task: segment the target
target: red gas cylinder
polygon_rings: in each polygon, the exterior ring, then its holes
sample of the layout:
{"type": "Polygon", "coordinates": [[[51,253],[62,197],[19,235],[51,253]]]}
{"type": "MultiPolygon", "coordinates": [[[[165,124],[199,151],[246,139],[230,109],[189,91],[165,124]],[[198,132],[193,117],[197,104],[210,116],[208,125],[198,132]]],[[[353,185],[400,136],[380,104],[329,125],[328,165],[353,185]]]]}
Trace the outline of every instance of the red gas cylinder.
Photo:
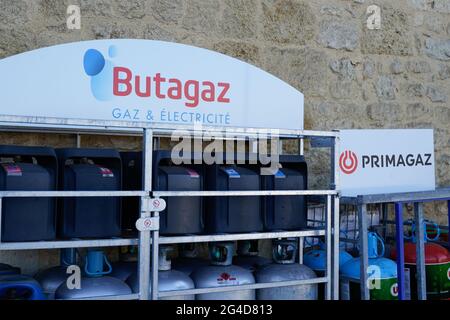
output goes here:
{"type": "MultiPolygon", "coordinates": [[[[424,244],[425,250],[426,283],[427,291],[427,297],[430,299],[446,299],[450,298],[450,254],[448,250],[440,245],[428,242],[424,244]]],[[[410,267],[411,285],[411,294],[412,298],[417,298],[416,264],[416,244],[408,242],[404,245],[405,266],[410,267]]],[[[396,259],[397,255],[396,251],[394,248],[391,252],[392,259],[396,259]]]]}

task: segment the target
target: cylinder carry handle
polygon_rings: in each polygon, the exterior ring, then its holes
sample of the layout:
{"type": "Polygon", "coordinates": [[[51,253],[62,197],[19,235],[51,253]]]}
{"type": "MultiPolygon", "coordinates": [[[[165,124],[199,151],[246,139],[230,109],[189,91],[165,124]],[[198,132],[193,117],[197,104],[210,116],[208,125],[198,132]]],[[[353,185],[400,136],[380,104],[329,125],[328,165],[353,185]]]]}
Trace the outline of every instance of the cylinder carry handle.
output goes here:
{"type": "MultiPolygon", "coordinates": [[[[104,275],[110,274],[112,271],[112,267],[106,256],[103,252],[104,251],[91,251],[86,255],[84,271],[87,275],[93,277],[98,277],[104,275]],[[107,265],[106,266],[109,268],[105,271],[100,271],[92,272],[89,271],[89,261],[92,259],[91,263],[94,262],[94,267],[96,263],[99,263],[98,259],[98,255],[102,254],[102,261],[103,261],[101,268],[101,270],[103,270],[103,263],[107,265]]],[[[100,269],[100,266],[97,267],[100,269]]]]}
{"type": "MultiPolygon", "coordinates": [[[[375,232],[368,232],[368,254],[369,258],[376,258],[383,257],[385,253],[385,244],[383,238],[375,232]],[[381,252],[377,251],[380,246],[381,248],[381,252]]],[[[360,250],[360,247],[358,242],[357,248],[360,250]]]]}

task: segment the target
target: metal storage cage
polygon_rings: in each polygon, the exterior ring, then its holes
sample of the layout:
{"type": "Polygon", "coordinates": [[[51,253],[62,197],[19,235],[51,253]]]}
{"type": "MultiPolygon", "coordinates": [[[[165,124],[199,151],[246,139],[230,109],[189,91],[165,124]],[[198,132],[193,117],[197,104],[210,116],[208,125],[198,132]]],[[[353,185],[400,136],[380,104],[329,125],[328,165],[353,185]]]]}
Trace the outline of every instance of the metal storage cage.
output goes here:
{"type": "MultiPolygon", "coordinates": [[[[354,232],[347,232],[340,240],[347,246],[354,247],[358,244],[361,260],[361,283],[367,283],[367,273],[362,270],[367,270],[368,264],[367,235],[368,229],[372,228],[379,231],[382,236],[388,241],[394,242],[398,253],[397,258],[398,296],[399,300],[406,300],[409,292],[408,282],[415,281],[409,278],[405,273],[404,248],[404,230],[403,207],[407,204],[413,204],[414,217],[417,227],[417,241],[416,245],[417,259],[417,283],[418,299],[427,300],[425,265],[424,232],[423,224],[424,218],[424,211],[423,207],[425,202],[447,201],[448,209],[448,219],[450,223],[450,188],[444,188],[431,191],[400,193],[393,193],[341,198],[341,227],[349,227],[349,221],[351,221],[349,230],[354,232]],[[396,220],[390,220],[388,212],[393,207],[396,220]]],[[[368,286],[361,286],[361,299],[368,300],[370,296],[368,286]]],[[[439,226],[448,231],[448,226],[439,226]]],[[[450,242],[445,245],[450,246],[450,242]]]]}
{"type": "MultiPolygon", "coordinates": [[[[138,238],[124,238],[81,240],[67,240],[28,242],[0,242],[0,250],[51,249],[66,248],[109,247],[135,245],[139,247],[138,267],[139,281],[139,293],[122,296],[93,297],[92,299],[155,299],[171,296],[240,290],[245,289],[256,289],[318,283],[326,283],[326,298],[338,300],[339,291],[339,267],[338,262],[339,232],[332,232],[339,229],[339,184],[337,171],[334,167],[334,159],[339,153],[339,132],[279,130],[279,136],[283,138],[297,139],[303,151],[303,140],[316,137],[331,140],[331,187],[327,190],[227,191],[152,191],[152,157],[154,146],[154,138],[170,136],[170,133],[177,129],[187,130],[195,135],[200,135],[204,132],[194,132],[190,126],[158,125],[120,121],[102,121],[6,116],[0,116],[0,130],[4,131],[60,133],[58,132],[79,133],[129,135],[143,135],[143,170],[144,174],[143,191],[0,191],[0,227],[2,198],[16,197],[140,197],[141,201],[140,229],[138,238]],[[309,280],[288,281],[269,283],[260,283],[248,285],[163,292],[158,292],[158,252],[160,244],[168,244],[253,239],[271,239],[293,237],[301,239],[312,236],[321,236],[325,238],[327,257],[327,266],[325,276],[309,280]],[[194,196],[207,197],[252,196],[282,195],[322,196],[326,199],[325,212],[325,223],[318,227],[295,231],[248,233],[219,235],[159,236],[159,212],[164,209],[164,197],[194,196]]],[[[233,136],[237,139],[247,139],[252,142],[260,130],[252,128],[233,128],[233,136]]],[[[230,128],[214,128],[204,127],[204,131],[230,132],[230,128]]],[[[303,241],[300,241],[299,252],[303,250],[303,241]]]]}

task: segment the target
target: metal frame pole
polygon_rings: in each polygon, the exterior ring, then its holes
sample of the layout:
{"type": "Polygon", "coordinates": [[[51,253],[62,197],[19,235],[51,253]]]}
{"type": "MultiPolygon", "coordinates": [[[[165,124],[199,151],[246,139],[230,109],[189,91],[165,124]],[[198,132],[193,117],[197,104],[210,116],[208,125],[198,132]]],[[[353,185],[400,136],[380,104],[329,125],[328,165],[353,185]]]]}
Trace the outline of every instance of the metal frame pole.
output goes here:
{"type": "Polygon", "coordinates": [[[370,294],[367,281],[367,272],[369,263],[368,260],[368,249],[367,226],[367,221],[366,217],[367,213],[367,204],[359,204],[358,207],[359,239],[360,245],[359,251],[360,259],[360,280],[361,300],[370,300],[370,294]]]}
{"type": "MultiPolygon", "coordinates": [[[[334,204],[331,209],[332,209],[332,220],[329,222],[332,223],[331,233],[333,241],[331,260],[332,264],[331,277],[333,285],[332,288],[332,296],[333,300],[339,300],[339,274],[340,276],[339,267],[339,257],[340,225],[340,207],[339,194],[332,197],[334,204]]],[[[336,162],[339,158],[340,148],[340,139],[338,135],[334,139],[334,143],[331,148],[331,168],[333,173],[331,177],[332,181],[330,188],[339,191],[340,189],[339,173],[337,169],[338,167],[336,162]]]]}
{"type": "Polygon", "coordinates": [[[339,196],[333,196],[334,201],[333,222],[333,245],[334,243],[332,258],[333,256],[332,262],[333,286],[333,290],[332,294],[333,296],[333,300],[339,300],[339,277],[340,273],[339,269],[340,243],[340,203],[339,196]]]}
{"type": "Polygon", "coordinates": [[[424,227],[423,206],[423,202],[414,202],[414,208],[416,231],[415,238],[416,236],[416,264],[417,286],[417,292],[419,300],[427,300],[426,287],[426,281],[425,258],[425,251],[424,247],[425,241],[424,237],[425,233],[424,227]]]}
{"type": "Polygon", "coordinates": [[[448,211],[448,217],[447,228],[448,226],[447,232],[448,248],[450,251],[450,200],[447,201],[448,211]]]}
{"type": "Polygon", "coordinates": [[[2,206],[3,202],[2,204],[3,199],[4,198],[0,197],[0,244],[2,241],[2,206]]]}
{"type": "MultiPolygon", "coordinates": [[[[150,231],[139,231],[139,284],[140,300],[149,300],[150,288],[149,289],[150,282],[150,231]]],[[[153,144],[152,137],[152,131],[149,129],[145,129],[143,139],[143,179],[143,190],[148,193],[151,192],[152,168],[152,152],[153,154],[152,145],[153,144]]],[[[141,196],[141,218],[147,218],[151,215],[149,210],[150,206],[150,196],[141,196]]]]}
{"type": "Polygon", "coordinates": [[[395,203],[395,212],[396,234],[396,242],[397,260],[396,258],[397,266],[398,292],[398,300],[405,300],[405,275],[404,252],[404,245],[403,222],[403,203],[395,203]]]}
{"type": "Polygon", "coordinates": [[[332,252],[333,248],[331,239],[332,239],[331,229],[332,221],[332,208],[331,204],[333,200],[329,194],[326,199],[326,233],[325,237],[326,247],[326,276],[328,280],[326,284],[326,293],[325,300],[331,300],[333,287],[332,262],[332,252]]]}

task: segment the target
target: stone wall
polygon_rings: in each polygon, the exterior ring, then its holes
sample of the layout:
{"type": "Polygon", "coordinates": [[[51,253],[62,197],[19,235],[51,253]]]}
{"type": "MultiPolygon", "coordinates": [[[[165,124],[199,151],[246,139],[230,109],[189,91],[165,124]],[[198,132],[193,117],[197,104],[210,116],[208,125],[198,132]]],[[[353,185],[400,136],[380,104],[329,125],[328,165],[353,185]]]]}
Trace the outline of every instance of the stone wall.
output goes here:
{"type": "MultiPolygon", "coordinates": [[[[120,1],[98,0],[0,0],[0,58],[37,48],[73,41],[112,38],[140,38],[173,41],[215,50],[249,62],[275,75],[294,86],[305,94],[305,128],[310,129],[365,128],[434,128],[438,186],[450,185],[450,104],[450,0],[232,0],[138,0],[120,1]],[[79,4],[81,9],[81,30],[67,30],[66,21],[67,4],[79,4]],[[381,30],[367,29],[367,7],[374,4],[381,8],[381,30]]],[[[0,134],[0,143],[45,144],[59,146],[76,145],[75,137],[68,135],[7,134],[0,134]]],[[[82,138],[82,146],[113,146],[123,150],[139,148],[139,138],[128,138],[88,136],[82,138]]],[[[325,156],[319,153],[312,158],[312,186],[325,185],[323,166],[325,156]]],[[[445,215],[444,206],[430,205],[427,211],[429,216],[444,222],[445,215]]]]}

